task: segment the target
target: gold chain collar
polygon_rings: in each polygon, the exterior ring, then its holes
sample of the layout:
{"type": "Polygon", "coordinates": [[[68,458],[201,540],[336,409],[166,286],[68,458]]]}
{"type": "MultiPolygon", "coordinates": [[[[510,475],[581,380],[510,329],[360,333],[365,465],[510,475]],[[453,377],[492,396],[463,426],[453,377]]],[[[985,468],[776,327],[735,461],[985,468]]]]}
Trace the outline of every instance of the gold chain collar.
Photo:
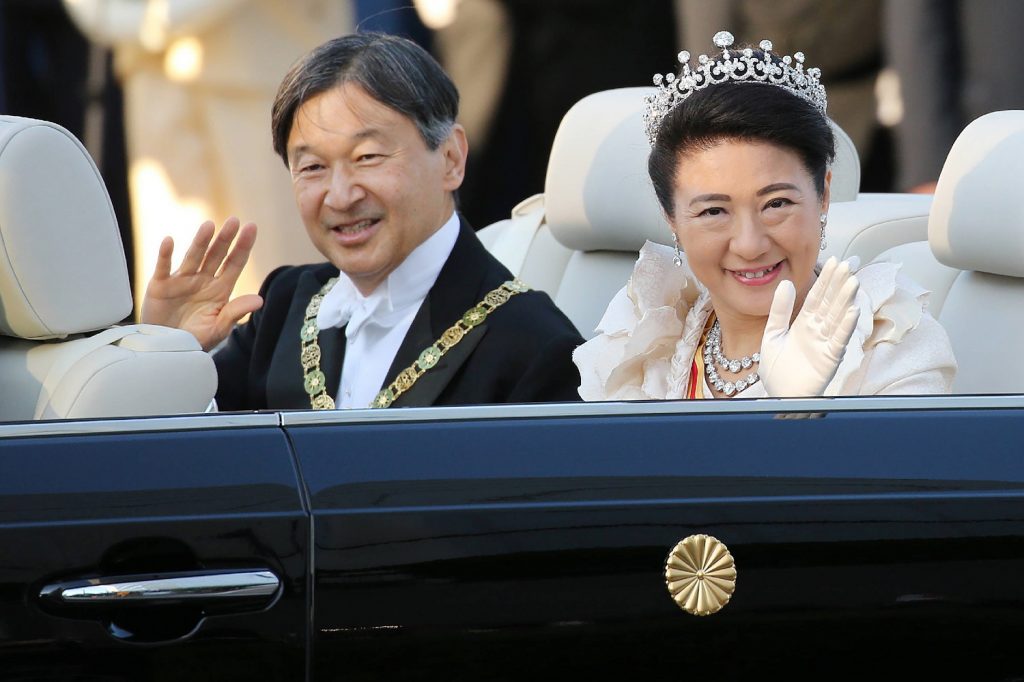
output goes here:
{"type": "Polygon", "coordinates": [[[317,410],[335,409],[335,403],[332,397],[326,393],[326,377],[320,368],[321,350],[318,341],[319,329],[316,320],[323,298],[339,279],[335,277],[328,280],[320,290],[311,299],[306,309],[303,323],[300,331],[301,345],[300,359],[304,374],[304,389],[310,397],[312,409],[317,410]]]}
{"type": "MultiPolygon", "coordinates": [[[[401,395],[410,389],[422,375],[435,366],[446,353],[463,339],[470,331],[484,322],[488,315],[515,295],[529,290],[529,286],[514,278],[486,294],[483,300],[471,308],[436,341],[421,352],[415,362],[401,372],[391,384],[380,391],[369,407],[374,408],[387,408],[401,395]]],[[[317,410],[335,409],[335,403],[326,390],[326,377],[320,368],[321,350],[318,343],[319,329],[316,320],[323,298],[334,285],[338,278],[331,278],[311,299],[307,307],[300,333],[301,343],[300,359],[304,374],[304,389],[310,397],[312,409],[317,410]]]]}

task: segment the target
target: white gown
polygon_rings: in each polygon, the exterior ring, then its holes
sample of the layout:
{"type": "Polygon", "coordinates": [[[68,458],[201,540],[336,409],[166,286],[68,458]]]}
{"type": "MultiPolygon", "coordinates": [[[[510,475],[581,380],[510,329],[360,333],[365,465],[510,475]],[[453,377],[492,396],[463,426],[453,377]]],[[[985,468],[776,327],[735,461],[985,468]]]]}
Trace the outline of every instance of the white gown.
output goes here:
{"type": "MultiPolygon", "coordinates": [[[[680,399],[688,394],[691,365],[712,307],[708,292],[694,276],[684,257],[683,267],[674,266],[672,248],[648,242],[642,249],[629,281],[613,298],[599,324],[598,335],[575,350],[573,358],[581,374],[580,396],[587,401],[617,400],[680,399]]],[[[950,394],[957,367],[947,333],[927,311],[928,292],[900,273],[898,264],[875,263],[856,271],[860,286],[856,301],[860,309],[859,319],[838,370],[824,392],[825,396],[899,394],[950,394]]],[[[736,395],[745,398],[767,397],[762,381],[736,395]]]]}

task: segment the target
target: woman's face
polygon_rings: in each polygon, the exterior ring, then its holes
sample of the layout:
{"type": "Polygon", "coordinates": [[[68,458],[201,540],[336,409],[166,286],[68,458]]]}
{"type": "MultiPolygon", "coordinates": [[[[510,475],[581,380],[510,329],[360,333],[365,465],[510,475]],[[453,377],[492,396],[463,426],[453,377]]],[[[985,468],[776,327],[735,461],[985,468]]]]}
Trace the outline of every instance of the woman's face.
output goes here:
{"type": "Polygon", "coordinates": [[[766,142],[723,140],[711,148],[680,156],[674,190],[674,217],[671,223],[693,272],[708,289],[718,317],[745,318],[766,318],[777,286],[784,278],[794,282],[800,304],[812,284],[820,240],[820,215],[828,210],[830,172],[826,177],[823,197],[818,197],[812,177],[795,152],[766,142]]]}

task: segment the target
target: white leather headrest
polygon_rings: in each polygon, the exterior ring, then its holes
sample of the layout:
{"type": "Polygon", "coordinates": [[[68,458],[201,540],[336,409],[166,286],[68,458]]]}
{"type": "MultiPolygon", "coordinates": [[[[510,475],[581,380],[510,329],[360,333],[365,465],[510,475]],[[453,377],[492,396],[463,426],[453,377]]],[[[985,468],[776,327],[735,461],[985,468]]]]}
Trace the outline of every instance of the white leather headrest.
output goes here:
{"type": "MultiPolygon", "coordinates": [[[[566,113],[556,134],[549,160],[545,188],[546,218],[553,235],[567,248],[585,251],[598,250],[637,251],[648,240],[664,243],[669,241],[669,231],[647,173],[647,158],[651,149],[642,126],[643,97],[656,91],[654,87],[616,89],[592,94],[579,101],[566,113]]],[[[856,199],[860,181],[859,159],[850,138],[834,124],[837,157],[833,166],[832,201],[850,201],[856,199]]]]}
{"type": "Polygon", "coordinates": [[[1024,174],[1024,111],[1002,111],[984,115],[967,126],[959,136],[949,152],[938,181],[928,225],[928,236],[931,249],[940,262],[953,268],[1024,278],[1024,202],[1021,197],[1024,174]]]}
{"type": "Polygon", "coordinates": [[[861,172],[859,156],[853,141],[845,131],[837,124],[833,120],[829,119],[835,140],[835,157],[831,168],[832,174],[830,189],[830,201],[834,203],[855,201],[859,195],[861,172]]]}
{"type": "Polygon", "coordinates": [[[106,327],[125,318],[133,309],[125,257],[116,220],[102,177],[82,144],[63,128],[52,123],[11,116],[0,116],[0,334],[30,339],[56,338],[106,327]]]}

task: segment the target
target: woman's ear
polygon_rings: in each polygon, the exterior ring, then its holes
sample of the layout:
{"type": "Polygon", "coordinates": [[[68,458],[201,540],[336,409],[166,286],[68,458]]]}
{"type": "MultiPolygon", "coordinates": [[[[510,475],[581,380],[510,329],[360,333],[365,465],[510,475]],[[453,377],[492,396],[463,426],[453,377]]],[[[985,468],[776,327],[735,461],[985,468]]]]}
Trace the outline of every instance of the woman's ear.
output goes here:
{"type": "Polygon", "coordinates": [[[832,176],[832,172],[830,168],[826,172],[824,179],[822,197],[822,203],[821,212],[827,214],[830,203],[830,188],[832,176]]]}

